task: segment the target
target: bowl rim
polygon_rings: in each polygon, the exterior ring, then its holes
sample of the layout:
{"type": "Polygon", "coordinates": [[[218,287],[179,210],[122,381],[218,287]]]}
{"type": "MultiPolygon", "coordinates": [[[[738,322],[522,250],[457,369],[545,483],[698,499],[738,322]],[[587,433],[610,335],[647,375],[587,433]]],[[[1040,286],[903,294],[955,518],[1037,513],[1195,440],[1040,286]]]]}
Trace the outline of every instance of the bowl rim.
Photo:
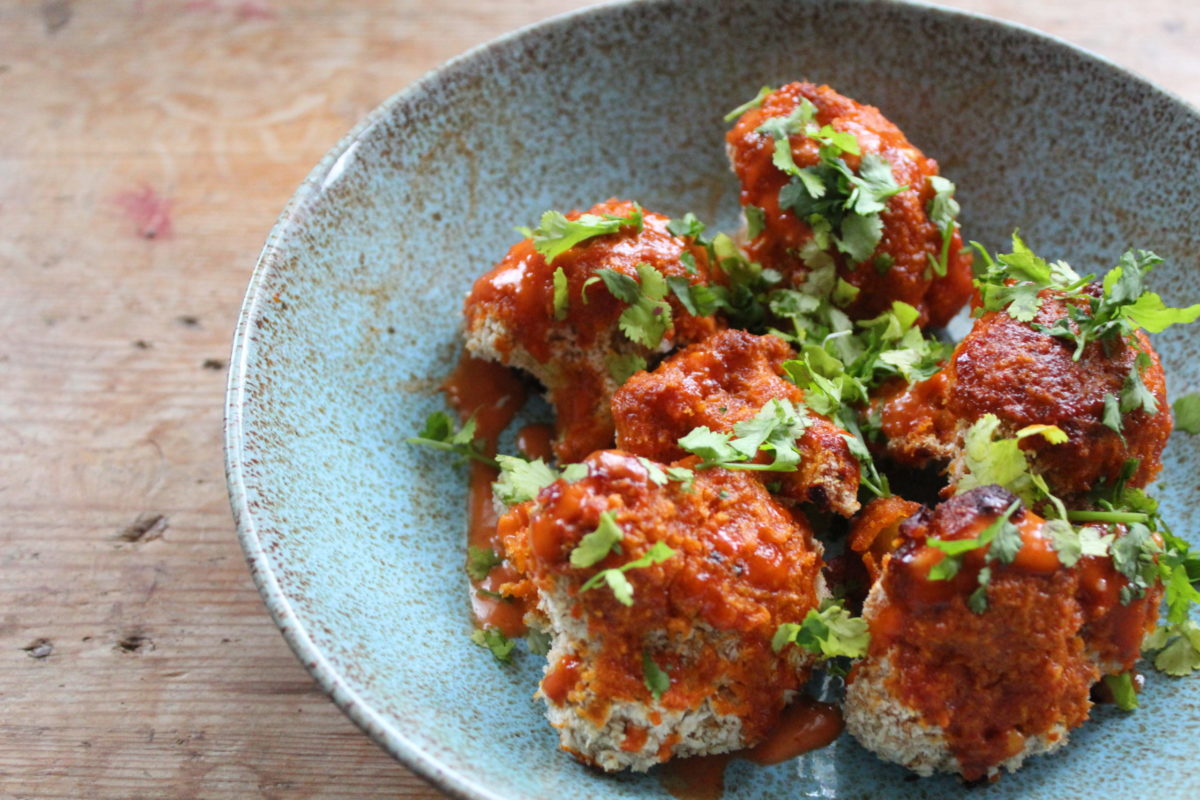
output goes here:
{"type": "MultiPolygon", "coordinates": [[[[306,176],[275,221],[256,262],[238,316],[232,343],[224,410],[224,460],[227,488],[238,537],[259,595],[288,645],[319,686],[359,728],[404,766],[442,792],[459,800],[511,800],[442,763],[366,702],[347,677],[337,670],[310,637],[273,571],[258,532],[255,516],[247,501],[246,464],[243,447],[245,431],[246,379],[251,364],[249,335],[266,302],[264,287],[281,263],[282,242],[301,226],[304,213],[340,175],[359,142],[401,106],[423,95],[485,54],[499,51],[528,37],[574,24],[581,19],[628,13],[639,7],[672,6],[688,0],[613,0],[551,16],[518,28],[469,49],[438,66],[383,101],[345,134],[306,176]]],[[[903,7],[937,18],[992,26],[1039,42],[1058,46],[1179,107],[1200,122],[1200,112],[1177,93],[1161,87],[1128,68],[1062,38],[1018,22],[1001,19],[986,14],[934,4],[923,0],[816,0],[856,6],[903,7]]]]}

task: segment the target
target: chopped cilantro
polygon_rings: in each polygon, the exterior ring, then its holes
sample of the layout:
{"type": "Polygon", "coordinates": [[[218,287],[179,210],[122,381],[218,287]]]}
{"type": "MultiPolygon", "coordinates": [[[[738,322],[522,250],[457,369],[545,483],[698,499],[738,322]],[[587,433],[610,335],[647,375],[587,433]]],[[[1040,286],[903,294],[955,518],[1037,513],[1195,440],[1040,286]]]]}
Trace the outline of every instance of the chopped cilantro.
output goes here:
{"type": "Polygon", "coordinates": [[[730,122],[749,110],[760,107],[767,96],[771,94],[774,90],[768,86],[762,86],[755,97],[727,113],[723,118],[725,122],[730,122]]]}
{"type": "Polygon", "coordinates": [[[542,215],[538,229],[533,230],[518,229],[528,237],[532,238],[535,249],[545,258],[547,264],[552,264],[556,258],[580,243],[601,235],[616,233],[623,227],[631,226],[640,232],[643,225],[643,210],[635,203],[634,210],[626,217],[606,214],[602,216],[586,213],[571,221],[559,211],[548,210],[542,215]]]}
{"type": "Polygon", "coordinates": [[[569,559],[572,566],[578,568],[589,567],[604,559],[613,550],[620,552],[619,542],[623,539],[623,533],[611,510],[600,513],[598,527],[582,537],[578,545],[571,551],[569,559]]]}
{"type": "Polygon", "coordinates": [[[1176,399],[1172,407],[1174,412],[1176,426],[1188,434],[1200,434],[1200,393],[1189,393],[1176,399]]]}
{"type": "Polygon", "coordinates": [[[656,541],[643,556],[620,567],[602,570],[591,577],[582,586],[580,591],[588,591],[606,582],[617,601],[626,606],[633,605],[633,586],[623,574],[629,570],[643,568],[666,561],[677,552],[661,541],[656,541]]]}
{"type": "Polygon", "coordinates": [[[819,609],[810,609],[801,623],[783,623],[777,629],[772,640],[772,648],[778,654],[787,644],[793,644],[825,658],[842,656],[856,658],[866,655],[870,638],[868,626],[864,619],[853,617],[837,600],[825,599],[819,609]]]}
{"type": "Polygon", "coordinates": [[[561,321],[565,319],[568,311],[568,282],[564,271],[561,267],[557,267],[553,274],[553,315],[555,320],[561,321]]]}
{"type": "Polygon", "coordinates": [[[496,459],[501,469],[499,479],[493,483],[493,495],[503,503],[510,506],[533,499],[544,488],[559,478],[559,474],[540,458],[532,461],[508,455],[499,455],[496,459]]]}
{"type": "Polygon", "coordinates": [[[668,674],[660,668],[647,651],[642,652],[642,663],[644,683],[656,701],[661,699],[662,695],[670,689],[670,679],[668,674]]]}
{"type": "Polygon", "coordinates": [[[454,453],[465,459],[469,458],[496,467],[496,461],[483,454],[483,441],[475,438],[476,424],[474,417],[466,421],[460,429],[456,429],[452,419],[443,411],[435,411],[428,416],[420,433],[415,437],[405,438],[406,443],[421,445],[454,453]]]}
{"type": "Polygon", "coordinates": [[[481,647],[489,650],[497,662],[506,664],[511,662],[511,654],[516,642],[507,638],[500,630],[492,628],[476,629],[470,635],[471,641],[481,647]]]}
{"type": "Polygon", "coordinates": [[[504,560],[491,548],[483,548],[469,545],[466,569],[469,576],[473,581],[483,581],[494,567],[499,566],[504,560]]]}

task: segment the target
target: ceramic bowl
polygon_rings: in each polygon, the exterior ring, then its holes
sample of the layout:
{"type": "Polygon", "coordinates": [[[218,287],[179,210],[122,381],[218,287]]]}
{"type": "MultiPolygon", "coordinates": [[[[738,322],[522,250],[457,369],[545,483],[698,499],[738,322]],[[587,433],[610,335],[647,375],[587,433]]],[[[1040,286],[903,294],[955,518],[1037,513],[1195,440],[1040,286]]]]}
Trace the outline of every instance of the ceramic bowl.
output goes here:
{"type": "MultiPolygon", "coordinates": [[[[557,18],[500,39],[456,59],[385,102],[335,147],[302,184],[270,235],[250,284],[236,334],[227,404],[227,476],[239,534],[265,602],[295,653],[339,706],[388,752],[454,797],[491,799],[668,797],[657,776],[603,775],[582,767],[562,752],[532,695],[541,667],[527,654],[505,669],[471,643],[464,573],[465,473],[441,457],[404,445],[428,413],[445,405],[437,387],[457,359],[462,298],[469,287],[544,209],[583,207],[616,194],[672,216],[690,210],[728,230],[737,226],[736,186],[724,159],[722,114],[767,85],[807,78],[879,107],[959,185],[965,233],[995,249],[1017,225],[1037,251],[1085,269],[1108,268],[1128,246],[1151,247],[1169,260],[1154,276],[1154,287],[1175,304],[1197,300],[1195,222],[1200,216],[1200,117],[1183,103],[1098,57],[1021,27],[938,8],[894,2],[663,0],[610,5],[557,18]]],[[[1200,796],[1200,680],[1171,679],[1149,674],[1140,710],[1130,715],[1100,706],[1067,748],[978,793],[982,796],[1047,798],[1200,796]]],[[[767,769],[735,761],[727,776],[725,797],[932,798],[958,796],[963,789],[952,777],[914,781],[844,737],[830,747],[767,769]]],[[[1168,450],[1161,494],[1168,518],[1193,540],[1200,441],[1176,432],[1168,450]]],[[[1174,329],[1156,338],[1175,394],[1200,388],[1195,332],[1174,329]]]]}

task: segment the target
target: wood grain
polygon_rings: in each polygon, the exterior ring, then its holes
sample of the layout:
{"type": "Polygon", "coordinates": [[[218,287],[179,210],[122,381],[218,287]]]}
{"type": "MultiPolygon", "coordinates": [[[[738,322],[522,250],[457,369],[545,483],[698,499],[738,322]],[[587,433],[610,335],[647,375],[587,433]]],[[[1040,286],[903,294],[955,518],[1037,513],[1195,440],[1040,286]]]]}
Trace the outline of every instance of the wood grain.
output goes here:
{"type": "MultiPolygon", "coordinates": [[[[311,166],[365,112],[439,62],[513,28],[583,4],[572,0],[265,3],[204,0],[169,2],[0,2],[0,512],[0,798],[298,798],[442,796],[382,753],[324,698],[275,632],[248,577],[230,520],[221,466],[221,406],[229,338],[251,267],[274,217],[311,166]]],[[[959,0],[954,5],[1025,22],[1099,52],[1200,103],[1200,6],[1171,1],[959,0]]]]}

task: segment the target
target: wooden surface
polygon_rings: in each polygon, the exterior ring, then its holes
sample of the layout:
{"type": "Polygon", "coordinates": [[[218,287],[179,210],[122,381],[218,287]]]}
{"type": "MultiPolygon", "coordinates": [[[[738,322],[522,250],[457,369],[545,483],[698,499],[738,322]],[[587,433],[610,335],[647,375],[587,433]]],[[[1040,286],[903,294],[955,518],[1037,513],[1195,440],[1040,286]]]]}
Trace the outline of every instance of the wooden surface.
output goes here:
{"type": "MultiPolygon", "coordinates": [[[[375,747],[317,689],[275,631],[250,581],[233,531],[222,474],[221,407],[229,340],[244,287],[265,234],[296,185],[327,149],[370,108],[445,59],[508,30],[582,4],[573,0],[272,3],[228,0],[0,2],[0,798],[185,798],[442,797],[375,747]]],[[[1024,22],[1100,52],[1200,105],[1200,4],[1179,0],[960,0],[952,4],[1024,22]]]]}

